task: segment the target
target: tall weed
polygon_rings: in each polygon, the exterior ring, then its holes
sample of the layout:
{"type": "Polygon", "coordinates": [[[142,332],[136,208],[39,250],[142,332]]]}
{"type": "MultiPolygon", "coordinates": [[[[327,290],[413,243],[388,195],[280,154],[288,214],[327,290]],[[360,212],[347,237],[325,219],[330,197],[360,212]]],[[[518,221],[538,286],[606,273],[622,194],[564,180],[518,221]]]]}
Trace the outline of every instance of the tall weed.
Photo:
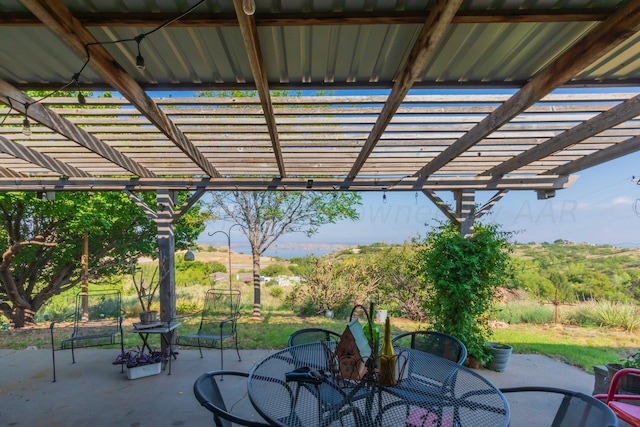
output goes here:
{"type": "Polygon", "coordinates": [[[571,315],[568,319],[580,325],[587,326],[597,326],[622,329],[632,333],[640,328],[640,321],[638,309],[635,305],[625,303],[609,301],[594,301],[581,304],[571,315]]]}

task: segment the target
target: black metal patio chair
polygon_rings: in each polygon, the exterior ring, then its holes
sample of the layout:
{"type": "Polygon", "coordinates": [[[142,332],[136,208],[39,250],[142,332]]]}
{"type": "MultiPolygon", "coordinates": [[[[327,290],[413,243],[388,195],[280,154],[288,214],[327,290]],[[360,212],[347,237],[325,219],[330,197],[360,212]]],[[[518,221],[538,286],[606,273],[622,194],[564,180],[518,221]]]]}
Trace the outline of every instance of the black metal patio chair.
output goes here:
{"type": "Polygon", "coordinates": [[[224,369],[223,353],[224,345],[224,341],[230,339],[234,341],[235,346],[238,357],[238,361],[241,361],[238,345],[237,322],[240,316],[239,310],[241,294],[239,290],[219,289],[209,289],[206,294],[202,311],[189,316],[181,316],[176,319],[183,319],[187,317],[200,315],[200,322],[196,332],[176,336],[176,346],[185,346],[198,347],[202,359],[203,357],[202,348],[219,348],[221,357],[221,369],[224,369]]]}
{"type": "Polygon", "coordinates": [[[575,391],[549,387],[527,386],[523,387],[502,388],[501,392],[505,395],[509,404],[511,415],[511,427],[526,426],[530,425],[533,416],[538,426],[542,422],[547,422],[549,427],[618,427],[618,420],[613,411],[603,402],[591,396],[575,391]],[[557,395],[557,400],[551,407],[548,402],[549,395],[557,395]]]}
{"type": "Polygon", "coordinates": [[[328,342],[332,341],[337,342],[340,338],[340,334],[333,331],[321,328],[304,328],[291,334],[288,339],[287,346],[291,347],[296,345],[317,342],[328,342]]]}
{"type": "MultiPolygon", "coordinates": [[[[121,293],[117,290],[95,290],[97,291],[80,292],[76,294],[74,312],[68,317],[73,320],[73,329],[70,336],[55,332],[56,321],[50,322],[50,332],[52,353],[53,375],[53,382],[56,382],[56,364],[55,355],[57,351],[71,349],[72,363],[75,363],[75,349],[80,348],[120,344],[120,354],[124,353],[124,348],[122,328],[122,312],[121,293]]],[[[122,365],[121,371],[124,372],[122,365]]]]}
{"type": "MultiPolygon", "coordinates": [[[[246,395],[247,378],[249,374],[245,372],[228,370],[219,370],[205,373],[196,380],[193,387],[194,394],[199,403],[213,414],[214,423],[216,427],[232,427],[233,424],[252,427],[267,427],[272,425],[263,420],[254,410],[247,411],[246,401],[244,406],[238,406],[238,401],[235,401],[233,407],[238,409],[233,411],[228,409],[223,393],[219,386],[218,382],[221,381],[227,382],[232,380],[232,385],[225,384],[225,390],[228,392],[233,389],[237,392],[240,386],[243,391],[240,395],[246,395]],[[253,413],[253,419],[250,419],[246,416],[247,412],[253,413]],[[243,416],[239,415],[239,412],[243,412],[243,416]]],[[[291,425],[299,427],[303,427],[301,422],[293,414],[279,421],[287,425],[291,425]]],[[[283,386],[286,386],[283,381],[283,386]]]]}
{"type": "Polygon", "coordinates": [[[424,330],[404,333],[393,338],[392,342],[395,346],[416,349],[442,357],[460,364],[464,362],[467,356],[467,350],[465,345],[457,338],[451,335],[442,332],[434,331],[428,331],[424,330]]]}

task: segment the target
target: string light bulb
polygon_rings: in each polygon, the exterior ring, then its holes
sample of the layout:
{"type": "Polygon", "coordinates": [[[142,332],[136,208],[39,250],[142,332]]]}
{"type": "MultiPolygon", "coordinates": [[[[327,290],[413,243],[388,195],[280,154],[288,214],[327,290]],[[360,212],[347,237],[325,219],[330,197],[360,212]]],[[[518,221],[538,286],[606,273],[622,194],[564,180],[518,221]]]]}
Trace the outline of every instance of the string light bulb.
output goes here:
{"type": "Polygon", "coordinates": [[[242,7],[245,14],[250,16],[254,14],[256,9],[255,0],[242,0],[242,7]]]}
{"type": "Polygon", "coordinates": [[[78,102],[81,106],[86,104],[86,99],[81,90],[79,82],[80,74],[81,73],[77,73],[73,75],[72,79],[72,83],[75,82],[77,89],[78,94],[77,97],[78,102]]]}
{"type": "Polygon", "coordinates": [[[23,121],[23,127],[22,132],[24,136],[31,136],[32,132],[29,119],[25,116],[24,120],[23,121]]]}
{"type": "Polygon", "coordinates": [[[23,121],[23,127],[22,131],[23,135],[27,136],[31,136],[32,132],[29,119],[28,118],[28,109],[30,105],[30,104],[26,103],[25,106],[25,117],[23,121]]]}
{"type": "Polygon", "coordinates": [[[143,38],[144,38],[144,34],[141,34],[135,38],[136,43],[137,41],[138,54],[136,58],[136,67],[141,70],[145,70],[145,62],[143,56],[141,55],[140,48],[140,44],[143,38]]]}
{"type": "Polygon", "coordinates": [[[386,191],[387,190],[383,191],[383,204],[386,204],[387,202],[387,198],[386,191]]]}

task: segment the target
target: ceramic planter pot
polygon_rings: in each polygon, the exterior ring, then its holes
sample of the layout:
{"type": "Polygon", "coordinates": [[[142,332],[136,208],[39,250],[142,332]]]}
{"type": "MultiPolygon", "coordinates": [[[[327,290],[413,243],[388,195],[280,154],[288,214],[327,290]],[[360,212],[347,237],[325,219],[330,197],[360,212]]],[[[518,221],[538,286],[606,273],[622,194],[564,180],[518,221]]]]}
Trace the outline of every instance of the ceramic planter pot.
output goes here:
{"type": "Polygon", "coordinates": [[[492,370],[499,372],[506,370],[512,353],[512,346],[505,344],[493,342],[486,343],[491,349],[493,356],[487,367],[492,370]]]}
{"type": "Polygon", "coordinates": [[[480,361],[474,357],[472,356],[468,356],[467,361],[467,366],[472,369],[479,369],[480,367],[480,361]]]}

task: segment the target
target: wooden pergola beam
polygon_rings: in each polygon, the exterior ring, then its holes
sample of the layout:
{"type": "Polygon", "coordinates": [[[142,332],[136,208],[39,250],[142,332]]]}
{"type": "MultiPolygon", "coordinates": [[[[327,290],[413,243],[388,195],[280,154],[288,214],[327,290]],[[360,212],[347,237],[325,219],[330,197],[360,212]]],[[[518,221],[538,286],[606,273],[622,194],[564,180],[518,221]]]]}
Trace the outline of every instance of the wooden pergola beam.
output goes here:
{"type": "Polygon", "coordinates": [[[529,164],[582,141],[592,136],[632,119],[640,114],[640,94],[600,114],[573,127],[541,144],[537,145],[530,149],[486,171],[481,175],[504,175],[525,165],[529,164]]]}
{"type": "Polygon", "coordinates": [[[434,159],[416,172],[414,176],[428,176],[434,173],[487,136],[498,129],[507,122],[553,90],[569,80],[576,74],[633,35],[640,29],[640,2],[630,2],[620,8],[605,21],[601,23],[536,75],[521,89],[504,103],[446,149],[434,159]]]}
{"type": "Polygon", "coordinates": [[[463,0],[438,0],[426,19],[423,28],[405,62],[398,73],[391,92],[371,131],[349,173],[347,177],[354,178],[359,172],[375,147],[405,97],[415,81],[418,79],[426,64],[433,54],[447,28],[463,0]]]}
{"type": "Polygon", "coordinates": [[[186,214],[189,209],[207,192],[207,188],[200,188],[195,191],[189,198],[186,202],[182,204],[179,208],[175,210],[174,215],[174,220],[173,218],[174,223],[180,219],[184,214],[186,214]]]}
{"type": "Polygon", "coordinates": [[[269,90],[269,86],[256,27],[254,16],[247,15],[243,12],[242,3],[243,0],[233,0],[237,18],[243,38],[245,49],[247,53],[257,91],[260,99],[264,118],[266,122],[274,154],[281,177],[286,177],[286,172],[281,148],[279,140],[278,132],[269,90]]]}
{"type": "Polygon", "coordinates": [[[459,220],[456,214],[455,210],[451,209],[445,201],[432,190],[428,190],[424,189],[423,193],[451,222],[458,223],[459,220]]]}
{"type": "Polygon", "coordinates": [[[496,204],[507,194],[509,190],[500,190],[489,199],[482,207],[478,208],[475,212],[475,219],[478,219],[489,212],[492,207],[496,204]]]}
{"type": "Polygon", "coordinates": [[[570,174],[584,170],[635,152],[640,151],[640,136],[636,136],[584,157],[567,163],[561,166],[552,169],[542,174],[570,174]]]}
{"type": "Polygon", "coordinates": [[[110,161],[137,176],[148,178],[157,177],[154,173],[111,147],[90,133],[37,102],[4,80],[0,79],[0,100],[7,105],[11,105],[13,109],[40,123],[70,140],[110,161]]]}
{"type": "Polygon", "coordinates": [[[5,177],[21,178],[25,178],[29,176],[22,173],[18,172],[17,172],[9,168],[4,167],[0,166],[0,176],[5,177]]]}
{"type": "Polygon", "coordinates": [[[0,191],[40,191],[44,190],[57,191],[154,191],[158,189],[181,191],[207,190],[212,191],[336,191],[421,191],[426,189],[448,191],[468,189],[473,190],[557,190],[567,188],[573,184],[578,177],[561,175],[541,175],[524,177],[470,177],[462,178],[453,176],[443,177],[392,179],[382,179],[376,178],[352,180],[344,179],[314,178],[311,189],[307,178],[236,178],[232,179],[222,178],[207,178],[203,179],[193,178],[114,178],[0,178],[0,191]]]}
{"type": "Polygon", "coordinates": [[[50,170],[63,176],[86,177],[91,177],[92,175],[61,161],[32,149],[23,145],[10,140],[0,135],[0,152],[8,154],[20,159],[50,170]]]}
{"type": "Polygon", "coordinates": [[[20,0],[23,5],[41,21],[50,30],[82,58],[90,51],[91,59],[89,66],[114,88],[126,98],[197,165],[208,175],[212,177],[221,176],[216,169],[180,130],[162,111],[135,80],[127,73],[95,38],[71,13],[61,0],[20,0]]]}
{"type": "MultiPolygon", "coordinates": [[[[254,14],[256,26],[275,26],[284,27],[288,26],[357,25],[403,25],[420,24],[424,22],[424,16],[414,12],[390,11],[388,12],[350,13],[346,12],[334,13],[309,13],[304,16],[282,13],[259,13],[254,14]]],[[[569,10],[556,10],[540,9],[524,10],[520,9],[508,10],[466,10],[458,11],[451,23],[538,23],[561,22],[593,22],[605,20],[615,9],[609,8],[576,8],[569,10]]],[[[86,27],[157,27],[176,17],[174,13],[160,12],[152,13],[105,13],[76,13],[77,19],[86,27]]],[[[194,12],[171,24],[171,28],[192,27],[233,27],[238,25],[236,16],[230,13],[215,14],[194,12]]],[[[0,26],[28,26],[41,25],[40,21],[31,14],[20,12],[4,12],[0,17],[0,26]]]]}

